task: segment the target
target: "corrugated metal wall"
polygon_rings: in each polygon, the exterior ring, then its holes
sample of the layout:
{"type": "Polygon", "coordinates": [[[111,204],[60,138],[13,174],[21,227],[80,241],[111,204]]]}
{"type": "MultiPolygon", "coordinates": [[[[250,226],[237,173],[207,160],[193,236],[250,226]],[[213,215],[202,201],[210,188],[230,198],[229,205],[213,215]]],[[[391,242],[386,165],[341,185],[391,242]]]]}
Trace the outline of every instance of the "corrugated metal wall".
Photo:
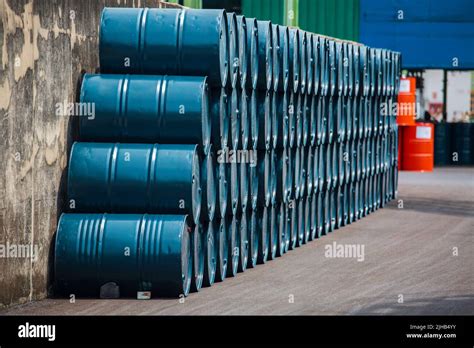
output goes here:
{"type": "Polygon", "coordinates": [[[297,23],[301,29],[339,38],[358,41],[359,37],[359,17],[360,0],[260,0],[242,0],[242,13],[246,16],[269,20],[275,23],[284,24],[285,1],[291,1],[298,7],[295,12],[298,17],[297,23]]]}
{"type": "Polygon", "coordinates": [[[419,0],[415,1],[411,0],[384,1],[376,0],[361,0],[360,9],[360,41],[365,44],[376,47],[384,47],[402,52],[404,68],[461,69],[474,69],[474,0],[419,0]]]}
{"type": "Polygon", "coordinates": [[[242,14],[248,17],[254,17],[260,20],[270,20],[276,24],[284,24],[284,0],[242,0],[242,14]]]}
{"type": "Polygon", "coordinates": [[[359,37],[359,0],[299,0],[299,25],[301,29],[343,39],[358,41],[359,37]]]}

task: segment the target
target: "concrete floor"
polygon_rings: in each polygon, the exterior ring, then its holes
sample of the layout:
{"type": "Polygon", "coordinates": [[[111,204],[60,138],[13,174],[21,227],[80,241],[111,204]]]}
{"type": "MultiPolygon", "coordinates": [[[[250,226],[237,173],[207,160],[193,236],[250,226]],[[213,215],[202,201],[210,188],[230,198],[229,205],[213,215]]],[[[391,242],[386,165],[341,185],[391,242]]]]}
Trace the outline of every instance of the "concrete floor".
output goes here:
{"type": "Polygon", "coordinates": [[[427,315],[474,314],[474,168],[438,168],[432,173],[417,173],[401,172],[399,180],[399,199],[403,199],[403,209],[399,209],[395,201],[385,208],[353,224],[291,252],[283,257],[233,278],[191,295],[182,304],[176,299],[139,301],[134,299],[112,300],[77,300],[75,304],[63,299],[50,299],[13,308],[0,313],[10,315],[131,315],[236,314],[240,315],[277,314],[390,314],[427,315]],[[334,243],[342,244],[359,244],[365,247],[365,259],[361,263],[352,258],[325,258],[325,245],[334,243]],[[453,255],[453,248],[457,248],[458,256],[453,255]]]}

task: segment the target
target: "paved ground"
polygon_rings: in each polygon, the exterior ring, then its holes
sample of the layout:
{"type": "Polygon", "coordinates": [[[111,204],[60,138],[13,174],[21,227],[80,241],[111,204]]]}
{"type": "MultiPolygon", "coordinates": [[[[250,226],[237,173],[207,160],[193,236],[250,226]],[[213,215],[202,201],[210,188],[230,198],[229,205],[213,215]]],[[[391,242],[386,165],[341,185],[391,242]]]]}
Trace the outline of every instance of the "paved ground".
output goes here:
{"type": "Polygon", "coordinates": [[[68,300],[51,299],[13,308],[0,314],[74,315],[107,314],[113,315],[200,314],[383,314],[474,314],[474,168],[441,168],[432,173],[410,173],[404,172],[400,174],[399,199],[403,200],[403,209],[399,209],[396,202],[392,202],[389,206],[351,225],[289,253],[282,258],[251,270],[196,294],[192,294],[181,304],[176,299],[143,301],[131,300],[77,300],[75,304],[70,304],[68,300]],[[325,258],[325,245],[334,243],[342,244],[364,244],[365,258],[362,262],[349,258],[325,258]],[[457,247],[458,257],[452,254],[457,247]]]}

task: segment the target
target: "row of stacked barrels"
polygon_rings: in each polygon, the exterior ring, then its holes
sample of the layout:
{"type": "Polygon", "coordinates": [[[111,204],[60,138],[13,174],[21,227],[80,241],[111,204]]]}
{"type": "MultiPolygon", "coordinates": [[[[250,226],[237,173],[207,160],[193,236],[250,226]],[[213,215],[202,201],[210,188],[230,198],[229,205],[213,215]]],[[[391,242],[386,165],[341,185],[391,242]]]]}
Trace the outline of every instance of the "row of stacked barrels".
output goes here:
{"type": "Polygon", "coordinates": [[[104,284],[115,283],[126,296],[149,290],[155,296],[182,296],[274,259],[335,229],[351,223],[384,206],[397,192],[397,127],[393,113],[381,113],[382,105],[397,101],[400,67],[400,53],[335,39],[218,10],[104,8],[100,25],[100,73],[84,75],[79,102],[95,105],[95,116],[80,118],[80,139],[72,147],[68,170],[68,211],[60,217],[55,244],[55,280],[62,292],[96,296],[104,284]]]}

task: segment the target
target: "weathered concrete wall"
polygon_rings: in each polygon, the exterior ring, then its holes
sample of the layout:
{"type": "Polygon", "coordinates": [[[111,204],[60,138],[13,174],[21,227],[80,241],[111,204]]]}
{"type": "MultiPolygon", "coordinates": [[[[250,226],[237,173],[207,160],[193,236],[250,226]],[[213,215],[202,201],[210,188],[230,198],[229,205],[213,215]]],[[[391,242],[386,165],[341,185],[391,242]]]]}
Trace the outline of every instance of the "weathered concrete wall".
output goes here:
{"type": "Polygon", "coordinates": [[[98,66],[98,34],[101,9],[106,6],[141,7],[160,7],[159,0],[0,0],[0,226],[0,307],[45,298],[48,293],[51,259],[50,252],[57,221],[62,210],[64,199],[65,176],[69,149],[74,137],[74,117],[56,116],[57,103],[75,102],[81,72],[94,72],[98,66]],[[12,253],[20,246],[34,246],[38,253],[37,258],[20,257],[12,253]]]}

